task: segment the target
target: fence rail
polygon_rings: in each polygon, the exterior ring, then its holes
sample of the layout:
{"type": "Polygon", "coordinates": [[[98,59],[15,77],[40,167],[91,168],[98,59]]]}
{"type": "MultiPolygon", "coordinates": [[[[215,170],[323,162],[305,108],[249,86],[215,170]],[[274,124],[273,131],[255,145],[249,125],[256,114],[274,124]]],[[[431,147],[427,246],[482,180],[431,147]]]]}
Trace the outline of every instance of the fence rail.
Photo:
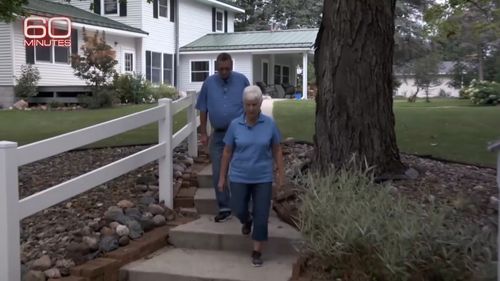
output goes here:
{"type": "Polygon", "coordinates": [[[161,99],[156,107],[65,134],[19,147],[16,142],[0,141],[0,281],[12,281],[21,279],[20,268],[20,220],[62,202],[151,162],[158,160],[159,164],[159,198],[165,202],[167,207],[173,208],[173,149],[186,139],[188,140],[188,154],[194,158],[198,153],[197,148],[197,128],[200,122],[195,110],[196,92],[191,92],[185,97],[175,101],[168,99],[161,99]],[[158,144],[72,179],[27,197],[19,200],[18,170],[19,166],[37,161],[110,137],[156,122],[158,123],[158,144]],[[173,116],[187,108],[187,124],[173,135],[173,116]]]}

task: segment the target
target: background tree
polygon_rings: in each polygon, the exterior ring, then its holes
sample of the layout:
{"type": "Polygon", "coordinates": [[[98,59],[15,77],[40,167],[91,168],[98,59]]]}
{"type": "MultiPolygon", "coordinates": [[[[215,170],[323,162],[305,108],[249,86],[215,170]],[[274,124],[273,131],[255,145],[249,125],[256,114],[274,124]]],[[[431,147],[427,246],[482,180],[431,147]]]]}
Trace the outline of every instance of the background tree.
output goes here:
{"type": "Polygon", "coordinates": [[[8,23],[14,21],[17,17],[19,15],[24,15],[23,9],[23,5],[27,4],[29,0],[1,0],[0,3],[0,22],[6,22],[8,23]]]}
{"type": "Polygon", "coordinates": [[[366,0],[324,0],[323,17],[316,42],[315,62],[318,87],[318,95],[316,99],[316,118],[314,142],[316,146],[315,163],[320,170],[325,170],[332,164],[343,166],[355,154],[358,160],[366,160],[369,165],[373,165],[377,174],[387,176],[403,173],[404,169],[399,156],[394,127],[395,123],[392,96],[392,71],[394,48],[395,16],[396,0],[380,0],[376,1],[366,0]]]}
{"type": "Polygon", "coordinates": [[[440,58],[438,54],[434,53],[431,53],[417,59],[410,64],[411,70],[413,73],[415,81],[414,84],[417,88],[416,93],[408,100],[414,102],[419,91],[424,89],[426,96],[426,102],[430,102],[429,97],[429,87],[433,84],[439,82],[439,74],[440,58]]]}
{"type": "Polygon", "coordinates": [[[112,78],[116,73],[115,67],[118,62],[115,58],[116,54],[112,47],[106,43],[104,31],[100,37],[98,30],[92,35],[88,35],[84,28],[83,33],[84,43],[81,48],[83,55],[78,54],[74,54],[72,58],[72,66],[75,70],[75,75],[85,80],[87,84],[95,89],[98,89],[112,82],[112,78]]]}

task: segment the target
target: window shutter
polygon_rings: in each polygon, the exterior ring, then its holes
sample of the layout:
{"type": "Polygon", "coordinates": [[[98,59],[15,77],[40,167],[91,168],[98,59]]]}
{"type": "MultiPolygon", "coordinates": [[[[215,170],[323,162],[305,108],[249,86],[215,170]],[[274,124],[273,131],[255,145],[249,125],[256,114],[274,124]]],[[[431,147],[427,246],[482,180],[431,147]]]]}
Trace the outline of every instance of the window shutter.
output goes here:
{"type": "Polygon", "coordinates": [[[151,51],[146,51],[146,80],[151,81],[151,51]]]}
{"type": "Polygon", "coordinates": [[[226,11],[224,11],[224,32],[227,33],[228,31],[228,12],[226,11]]]}
{"type": "Polygon", "coordinates": [[[154,18],[158,18],[158,4],[159,6],[158,0],[153,0],[153,16],[154,18]]]}
{"type": "Polygon", "coordinates": [[[127,0],[119,0],[119,16],[123,17],[127,16],[127,0]]]}
{"type": "Polygon", "coordinates": [[[33,64],[35,63],[34,52],[34,47],[32,46],[26,46],[25,50],[26,52],[26,63],[29,64],[33,64]]]}
{"type": "Polygon", "coordinates": [[[78,30],[74,29],[72,29],[71,38],[71,54],[78,54],[78,30]]]}
{"type": "Polygon", "coordinates": [[[216,30],[216,9],[214,6],[212,9],[212,31],[215,32],[216,30]]]}
{"type": "Polygon", "coordinates": [[[93,4],[93,8],[94,12],[95,13],[100,15],[101,13],[101,4],[100,0],[94,0],[93,4]]]}
{"type": "Polygon", "coordinates": [[[170,0],[170,20],[171,22],[175,22],[175,0],[170,0]]]}

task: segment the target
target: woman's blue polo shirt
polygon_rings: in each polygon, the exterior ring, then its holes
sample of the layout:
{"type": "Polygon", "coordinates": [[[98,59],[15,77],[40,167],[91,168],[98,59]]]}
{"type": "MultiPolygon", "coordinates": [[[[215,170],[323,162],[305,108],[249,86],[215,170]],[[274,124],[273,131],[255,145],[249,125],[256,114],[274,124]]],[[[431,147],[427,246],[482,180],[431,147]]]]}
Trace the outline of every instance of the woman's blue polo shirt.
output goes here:
{"type": "Polygon", "coordinates": [[[231,122],[224,138],[224,143],[232,148],[233,154],[229,170],[229,178],[231,182],[246,183],[264,183],[273,181],[273,161],[272,148],[273,144],[279,144],[281,139],[280,133],[274,121],[269,117],[260,113],[257,123],[253,126],[247,125],[244,114],[231,122]]]}

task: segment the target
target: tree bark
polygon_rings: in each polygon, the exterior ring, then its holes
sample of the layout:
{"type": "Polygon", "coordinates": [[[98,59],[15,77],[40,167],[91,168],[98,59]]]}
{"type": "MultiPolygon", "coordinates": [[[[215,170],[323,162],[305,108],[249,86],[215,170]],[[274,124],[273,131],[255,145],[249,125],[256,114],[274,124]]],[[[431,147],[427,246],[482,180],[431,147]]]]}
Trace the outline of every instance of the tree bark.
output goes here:
{"type": "Polygon", "coordinates": [[[347,163],[355,154],[358,160],[366,160],[368,164],[374,166],[377,175],[386,175],[401,174],[405,169],[400,160],[394,128],[395,120],[393,112],[392,83],[392,71],[394,44],[394,32],[395,0],[325,0],[322,21],[316,42],[315,63],[318,86],[318,95],[316,99],[316,118],[314,142],[316,147],[315,160],[316,168],[323,172],[332,164],[339,167],[347,163]]]}
{"type": "Polygon", "coordinates": [[[478,48],[478,68],[479,81],[483,81],[484,79],[484,59],[483,61],[484,54],[483,49],[481,45],[479,45],[478,48]]]}

